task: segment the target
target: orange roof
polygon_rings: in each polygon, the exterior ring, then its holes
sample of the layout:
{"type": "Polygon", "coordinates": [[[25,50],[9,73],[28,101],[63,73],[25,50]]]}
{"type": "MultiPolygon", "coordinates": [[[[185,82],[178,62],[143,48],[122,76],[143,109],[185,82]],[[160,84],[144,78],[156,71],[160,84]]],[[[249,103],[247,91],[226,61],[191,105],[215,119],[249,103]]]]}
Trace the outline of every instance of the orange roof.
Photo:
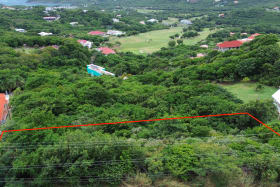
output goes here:
{"type": "Polygon", "coordinates": [[[255,39],[255,37],[260,35],[262,34],[256,33],[254,34],[253,34],[249,37],[247,38],[251,39],[255,39]]]}
{"type": "Polygon", "coordinates": [[[6,109],[5,108],[5,104],[9,104],[8,103],[5,97],[5,94],[1,93],[0,94],[0,121],[4,119],[6,117],[7,113],[6,109]]]}
{"type": "Polygon", "coordinates": [[[236,41],[226,41],[222,43],[217,44],[218,47],[223,48],[233,48],[240,47],[243,43],[240,41],[234,40],[236,41]]]}
{"type": "Polygon", "coordinates": [[[101,47],[97,49],[105,55],[111,54],[115,54],[116,52],[112,49],[105,47],[101,47]]]}
{"type": "Polygon", "coordinates": [[[87,34],[94,35],[104,35],[106,33],[101,31],[100,31],[96,30],[98,31],[92,31],[87,34]]]}

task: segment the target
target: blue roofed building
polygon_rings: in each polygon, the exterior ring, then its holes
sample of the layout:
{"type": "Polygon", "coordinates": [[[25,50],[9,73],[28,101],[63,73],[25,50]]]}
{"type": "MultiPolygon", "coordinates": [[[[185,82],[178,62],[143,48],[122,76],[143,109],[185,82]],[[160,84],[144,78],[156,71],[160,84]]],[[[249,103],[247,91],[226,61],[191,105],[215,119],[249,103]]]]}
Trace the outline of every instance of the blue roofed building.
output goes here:
{"type": "Polygon", "coordinates": [[[91,73],[91,76],[95,76],[108,75],[114,76],[116,75],[112,73],[105,70],[106,69],[102,67],[97,65],[91,64],[89,65],[87,65],[87,71],[90,75],[91,73]]]}

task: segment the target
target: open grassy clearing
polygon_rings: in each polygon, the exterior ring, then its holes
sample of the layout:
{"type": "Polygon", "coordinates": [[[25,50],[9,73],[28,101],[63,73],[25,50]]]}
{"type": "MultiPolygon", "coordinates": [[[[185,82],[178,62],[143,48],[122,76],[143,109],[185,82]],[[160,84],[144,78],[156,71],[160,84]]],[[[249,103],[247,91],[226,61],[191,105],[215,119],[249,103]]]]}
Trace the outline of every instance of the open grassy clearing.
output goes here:
{"type": "MultiPolygon", "coordinates": [[[[127,51],[133,52],[137,54],[148,54],[157,51],[161,48],[163,47],[167,47],[167,45],[170,40],[169,36],[173,35],[177,33],[181,33],[183,28],[181,27],[173,27],[173,28],[142,33],[134,36],[125,37],[121,38],[113,37],[110,40],[111,43],[115,43],[117,41],[121,42],[121,46],[117,48],[118,51],[125,52],[129,52],[127,51]]],[[[210,33],[214,33],[216,31],[214,30],[210,31],[209,29],[205,29],[201,32],[199,32],[199,36],[193,38],[185,39],[184,40],[184,44],[189,45],[193,45],[205,39],[210,33]]]]}
{"type": "Polygon", "coordinates": [[[277,88],[266,86],[262,86],[264,87],[262,90],[258,91],[256,91],[257,83],[249,82],[239,82],[241,83],[223,84],[219,84],[237,97],[245,102],[247,102],[255,100],[272,99],[272,95],[277,91],[277,88]]]}
{"type": "Polygon", "coordinates": [[[24,47],[20,48],[16,48],[15,50],[19,52],[22,52],[28,54],[32,54],[38,51],[40,49],[35,48],[24,47]]]}
{"type": "Polygon", "coordinates": [[[180,20],[177,18],[173,18],[169,17],[168,20],[163,20],[162,23],[165,24],[163,23],[168,24],[173,24],[178,22],[180,20]]]}
{"type": "Polygon", "coordinates": [[[145,9],[137,9],[136,8],[137,12],[146,14],[147,13],[151,13],[160,12],[163,10],[159,10],[145,9]]]}
{"type": "Polygon", "coordinates": [[[184,44],[187,45],[194,45],[203,40],[206,39],[208,35],[213,33],[217,31],[218,30],[209,30],[208,28],[206,29],[205,29],[201,32],[199,32],[199,36],[191,38],[184,39],[184,44]]]}
{"type": "Polygon", "coordinates": [[[193,21],[197,19],[200,19],[204,17],[208,17],[206,16],[201,16],[197,17],[193,17],[189,19],[189,20],[193,21]]]}

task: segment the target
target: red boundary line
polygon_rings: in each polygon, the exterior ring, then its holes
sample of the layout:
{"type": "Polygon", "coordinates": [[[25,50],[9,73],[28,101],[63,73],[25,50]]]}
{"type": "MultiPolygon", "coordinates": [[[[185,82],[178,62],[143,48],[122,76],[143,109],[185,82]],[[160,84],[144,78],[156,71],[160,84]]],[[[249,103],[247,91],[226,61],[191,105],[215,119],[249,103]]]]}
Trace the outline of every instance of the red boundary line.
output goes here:
{"type": "Polygon", "coordinates": [[[104,123],[92,124],[76,125],[66,126],[48,127],[38,128],[28,129],[24,129],[12,130],[2,131],[0,137],[0,141],[2,138],[4,133],[11,132],[22,131],[26,131],[43,130],[50,129],[67,128],[72,127],[91,126],[107,125],[120,124],[134,123],[145,122],[159,121],[170,120],[181,119],[194,118],[213,117],[223,116],[242,115],[247,115],[249,116],[267,128],[271,131],[280,136],[280,134],[264,123],[250,114],[248,113],[230,113],[226,114],[222,114],[210,115],[197,116],[181,117],[171,118],[153,119],[147,120],[129,121],[118,122],[104,123]]]}

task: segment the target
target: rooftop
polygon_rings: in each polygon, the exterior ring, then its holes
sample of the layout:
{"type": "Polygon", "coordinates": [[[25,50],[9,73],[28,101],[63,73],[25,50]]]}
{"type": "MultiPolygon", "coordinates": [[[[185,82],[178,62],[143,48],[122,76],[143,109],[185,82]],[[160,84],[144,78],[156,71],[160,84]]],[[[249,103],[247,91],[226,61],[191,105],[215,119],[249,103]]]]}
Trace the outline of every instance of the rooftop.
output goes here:
{"type": "Polygon", "coordinates": [[[101,47],[97,49],[101,52],[102,52],[102,54],[106,55],[111,54],[115,54],[116,52],[114,50],[107,47],[101,47]]]}
{"type": "Polygon", "coordinates": [[[5,104],[9,104],[8,103],[6,99],[6,95],[4,93],[0,93],[0,121],[4,118],[5,112],[5,104]]]}
{"type": "Polygon", "coordinates": [[[233,48],[240,47],[243,43],[243,42],[235,40],[236,41],[226,41],[222,43],[217,44],[218,47],[223,48],[233,48]]]}
{"type": "Polygon", "coordinates": [[[104,35],[106,33],[101,31],[100,31],[96,30],[98,31],[92,31],[87,34],[94,35],[104,35]]]}

